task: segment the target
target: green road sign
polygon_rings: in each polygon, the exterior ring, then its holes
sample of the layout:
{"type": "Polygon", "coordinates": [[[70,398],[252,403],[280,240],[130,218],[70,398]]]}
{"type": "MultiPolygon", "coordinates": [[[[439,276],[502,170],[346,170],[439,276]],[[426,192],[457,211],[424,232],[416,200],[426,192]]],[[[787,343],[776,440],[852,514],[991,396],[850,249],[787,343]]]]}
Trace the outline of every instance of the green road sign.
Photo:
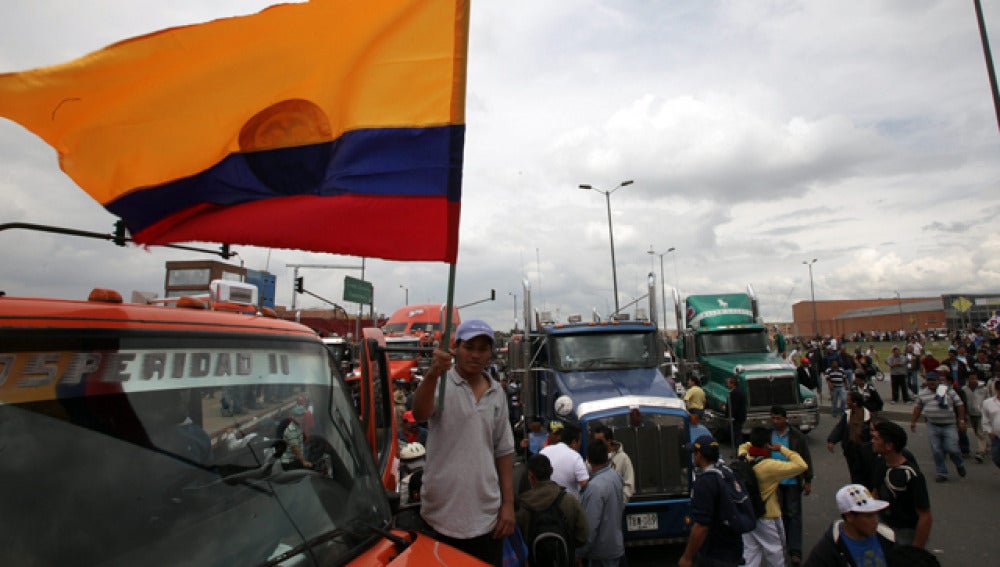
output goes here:
{"type": "Polygon", "coordinates": [[[369,282],[349,276],[345,276],[344,281],[344,286],[343,301],[348,302],[366,304],[372,303],[373,291],[373,285],[369,282]]]}

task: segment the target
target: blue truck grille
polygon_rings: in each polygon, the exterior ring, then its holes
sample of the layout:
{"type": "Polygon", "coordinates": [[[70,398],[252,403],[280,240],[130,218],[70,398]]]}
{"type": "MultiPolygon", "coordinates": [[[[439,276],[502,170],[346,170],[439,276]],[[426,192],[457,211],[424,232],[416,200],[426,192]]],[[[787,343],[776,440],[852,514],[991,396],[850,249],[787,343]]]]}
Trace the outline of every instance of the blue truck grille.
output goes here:
{"type": "Polygon", "coordinates": [[[690,456],[683,446],[688,441],[682,417],[657,414],[642,414],[642,423],[638,427],[630,425],[629,416],[625,414],[597,420],[612,429],[614,439],[622,444],[622,448],[632,462],[635,474],[636,489],[632,500],[641,500],[647,497],[657,497],[686,495],[688,491],[688,469],[690,456]]]}
{"type": "Polygon", "coordinates": [[[759,407],[769,407],[773,405],[797,405],[799,402],[797,380],[792,376],[777,376],[775,377],[764,377],[750,378],[746,379],[748,407],[752,408],[759,407]]]}

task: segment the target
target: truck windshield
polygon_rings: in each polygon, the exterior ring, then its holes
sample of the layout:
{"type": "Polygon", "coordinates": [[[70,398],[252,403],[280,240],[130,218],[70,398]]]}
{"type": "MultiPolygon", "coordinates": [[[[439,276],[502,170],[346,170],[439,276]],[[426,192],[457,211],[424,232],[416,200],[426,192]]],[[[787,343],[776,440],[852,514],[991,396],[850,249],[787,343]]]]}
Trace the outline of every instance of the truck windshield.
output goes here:
{"type": "Polygon", "coordinates": [[[333,380],[328,356],[321,342],[280,336],[176,332],[100,331],[82,329],[11,334],[0,331],[0,419],[3,426],[3,465],[0,469],[0,498],[7,516],[18,520],[5,523],[6,544],[0,551],[0,563],[10,565],[257,565],[314,539],[293,561],[299,564],[342,564],[372,544],[377,536],[368,527],[387,528],[391,514],[355,412],[340,380],[333,380]],[[300,451],[313,467],[307,471],[281,464],[294,454],[283,440],[293,414],[303,434],[300,451]]]}
{"type": "Polygon", "coordinates": [[[760,353],[767,352],[768,348],[767,334],[762,330],[756,329],[741,331],[717,332],[706,332],[698,335],[698,343],[699,353],[703,355],[731,354],[740,353],[760,353]]]}
{"type": "Polygon", "coordinates": [[[635,332],[633,333],[593,333],[574,335],[551,336],[549,340],[553,356],[552,365],[560,371],[577,371],[655,367],[657,362],[656,357],[656,336],[651,332],[635,332]]]}
{"type": "MultiPolygon", "coordinates": [[[[411,360],[416,359],[418,355],[417,350],[410,351],[402,350],[389,350],[387,354],[389,360],[411,360]]],[[[420,347],[419,341],[415,339],[413,340],[387,340],[387,347],[391,347],[393,349],[400,349],[411,348],[416,349],[420,347]]]]}

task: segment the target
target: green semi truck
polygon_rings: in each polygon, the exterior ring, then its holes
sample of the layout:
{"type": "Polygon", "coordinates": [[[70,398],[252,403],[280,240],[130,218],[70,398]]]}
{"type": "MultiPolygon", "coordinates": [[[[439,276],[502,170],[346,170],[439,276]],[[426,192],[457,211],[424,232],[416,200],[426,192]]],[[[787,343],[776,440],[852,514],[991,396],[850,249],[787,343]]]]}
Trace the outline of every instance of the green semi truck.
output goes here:
{"type": "Polygon", "coordinates": [[[736,375],[747,399],[747,420],[744,425],[745,432],[756,425],[770,426],[770,407],[777,405],[786,408],[789,422],[804,432],[814,429],[819,424],[818,400],[812,391],[798,383],[795,367],[770,349],[767,330],[759,314],[758,303],[752,287],[748,285],[746,293],[690,295],[682,301],[678,292],[674,292],[675,311],[679,328],[675,351],[680,377],[686,384],[689,377],[697,377],[707,396],[706,409],[703,422],[714,433],[729,432],[730,425],[726,417],[726,405],[729,393],[726,383],[727,377],[736,375]]]}

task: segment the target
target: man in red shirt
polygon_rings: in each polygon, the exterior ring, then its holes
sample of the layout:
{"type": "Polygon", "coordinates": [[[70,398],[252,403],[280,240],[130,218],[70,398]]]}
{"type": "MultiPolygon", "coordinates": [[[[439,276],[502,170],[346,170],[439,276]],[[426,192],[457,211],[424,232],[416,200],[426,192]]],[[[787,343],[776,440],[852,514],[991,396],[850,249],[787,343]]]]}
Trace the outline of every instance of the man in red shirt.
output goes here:
{"type": "Polygon", "coordinates": [[[415,420],[412,409],[403,413],[402,418],[402,424],[399,430],[398,439],[403,446],[409,443],[419,442],[426,447],[428,431],[425,427],[421,427],[415,420]]]}

